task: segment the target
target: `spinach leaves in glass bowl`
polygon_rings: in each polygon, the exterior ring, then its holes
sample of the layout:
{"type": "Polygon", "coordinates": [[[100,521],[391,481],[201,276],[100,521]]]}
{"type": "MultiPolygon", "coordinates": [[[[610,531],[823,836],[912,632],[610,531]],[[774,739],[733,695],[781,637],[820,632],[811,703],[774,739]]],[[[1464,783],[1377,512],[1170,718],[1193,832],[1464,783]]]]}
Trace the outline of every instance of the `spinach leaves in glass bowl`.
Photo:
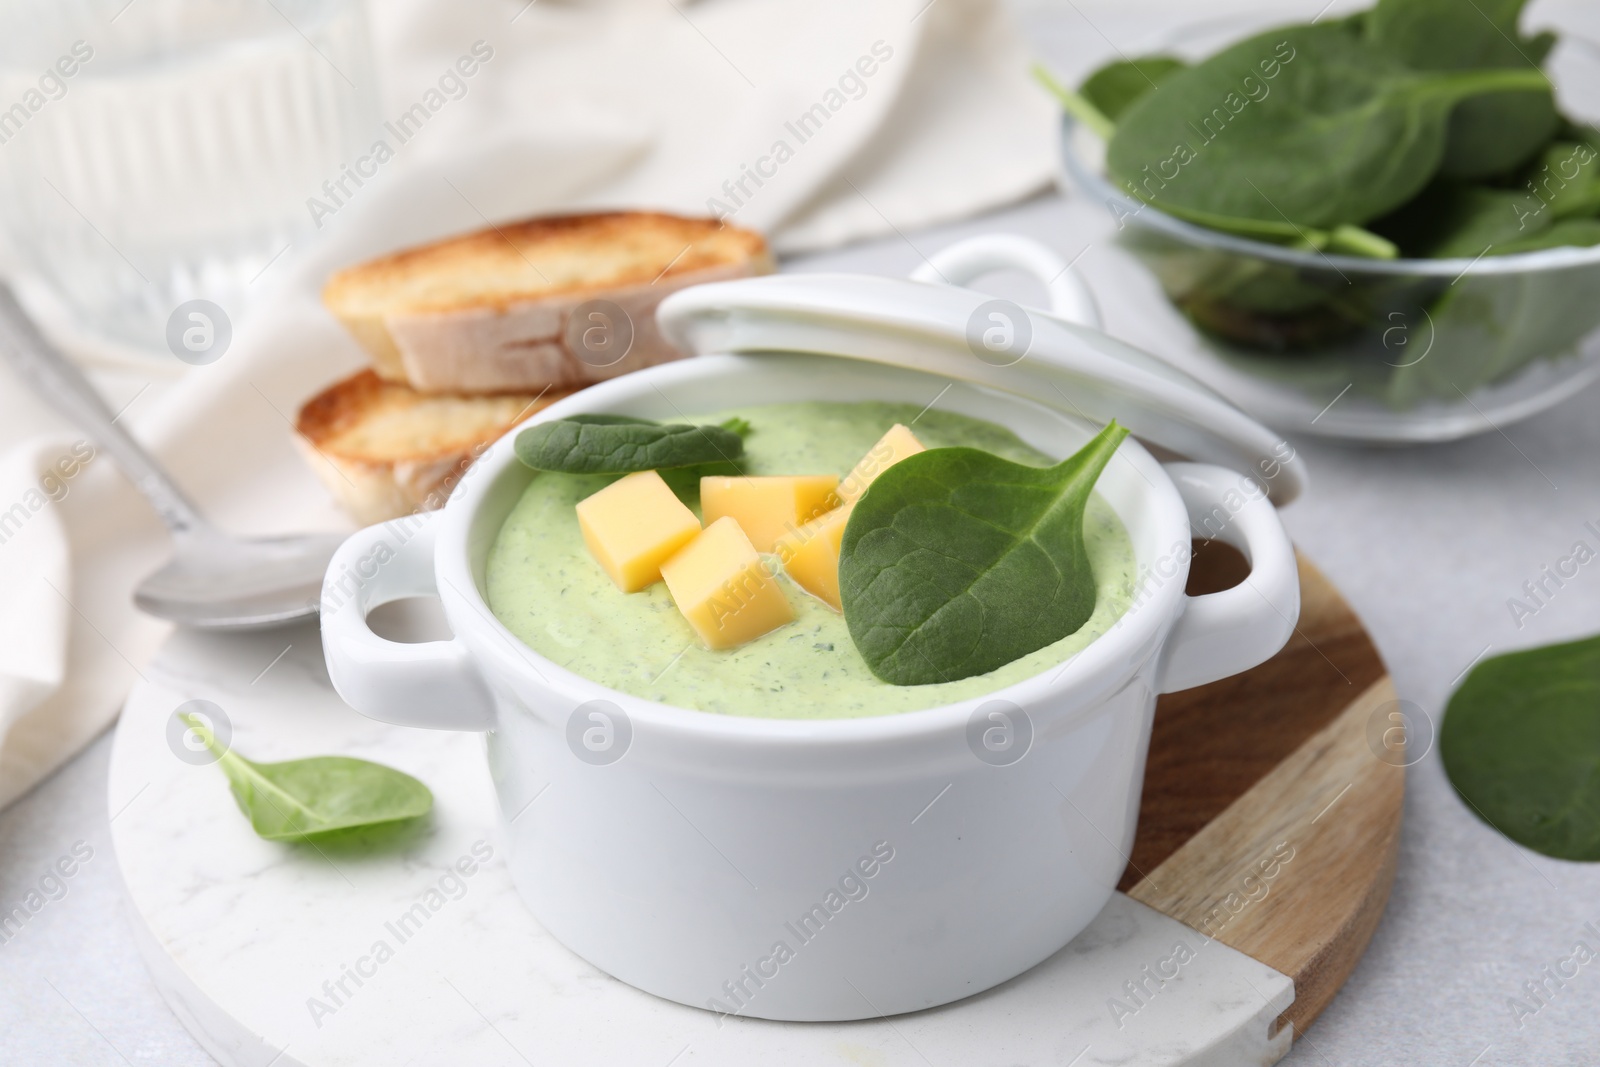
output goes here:
{"type": "MultiPolygon", "coordinates": [[[[1167,55],[1137,56],[1095,71],[1076,92],[1056,87],[1070,116],[1066,166],[1074,185],[1110,210],[1122,243],[1149,268],[1217,360],[1211,384],[1262,383],[1261,397],[1319,397],[1291,407],[1234,399],[1268,422],[1302,427],[1346,387],[1398,429],[1387,440],[1458,436],[1453,430],[1426,427],[1422,410],[1465,404],[1473,390],[1536,379],[1542,402],[1582,385],[1597,354],[1574,360],[1600,324],[1600,136],[1595,130],[1561,116],[1542,67],[1557,42],[1553,35],[1520,33],[1521,0],[1470,5],[1447,0],[1381,0],[1373,9],[1344,18],[1250,35],[1197,61],[1167,55]]],[[[1576,48],[1560,53],[1561,69],[1600,82],[1598,61],[1576,48]]]]}

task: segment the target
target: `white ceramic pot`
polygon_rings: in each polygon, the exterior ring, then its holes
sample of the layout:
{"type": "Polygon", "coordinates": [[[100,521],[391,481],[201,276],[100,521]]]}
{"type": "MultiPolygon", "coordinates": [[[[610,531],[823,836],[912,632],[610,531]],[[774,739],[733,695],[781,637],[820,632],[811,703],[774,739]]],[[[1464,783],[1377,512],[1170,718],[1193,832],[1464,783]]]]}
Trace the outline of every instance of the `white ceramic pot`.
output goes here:
{"type": "MultiPolygon", "coordinates": [[[[1064,665],[980,699],[872,719],[780,721],[709,714],[642,701],[574,674],[532,652],[492,616],[483,594],[484,559],[500,525],[532,475],[515,460],[509,434],[483,456],[440,513],[367,528],[347,541],[330,568],[322,624],[329,671],[340,694],[360,712],[400,725],[484,731],[515,883],[539,921],[570,949],[611,975],[665,998],[714,1010],[785,1020],[844,1020],[913,1011],[974,994],[1015,976],[1059,950],[1100,911],[1129,861],[1155,696],[1229,676],[1269,658],[1291,634],[1299,603],[1294,554],[1266,492],[1292,496],[1302,479],[1297,463],[1213,397],[1195,393],[1185,421],[1167,410],[1188,384],[1148,367],[1107,389],[1097,360],[1140,361],[1100,335],[1033,311],[1031,358],[1013,367],[990,366],[957,343],[986,298],[964,289],[883,279],[792,277],[701,287],[669,300],[662,323],[681,344],[716,336],[736,348],[792,347],[845,354],[708,354],[598,384],[535,415],[531,423],[589,411],[664,417],[774,401],[876,399],[927,403],[958,378],[976,378],[945,391],[940,407],[1003,424],[1050,455],[1072,453],[1095,431],[1039,385],[1085,375],[1082,404],[1123,403],[1122,418],[1258,463],[1258,479],[1206,464],[1162,464],[1130,437],[1098,485],[1129,531],[1144,582],[1138,600],[1116,626],[1064,665]],[[374,605],[416,595],[438,595],[455,637],[448,641],[397,645],[371,633],[364,618],[374,605]],[[1192,524],[1242,548],[1254,568],[1245,585],[1204,597],[1184,596],[1192,524]],[[917,370],[894,366],[896,339],[915,335],[917,370]],[[881,315],[872,325],[852,321],[855,301],[881,315]]],[[[1049,276],[1054,257],[990,242],[944,256],[946,272],[968,274],[1002,259],[1049,276]]],[[[1055,275],[1058,300],[1076,299],[1055,275]]]]}

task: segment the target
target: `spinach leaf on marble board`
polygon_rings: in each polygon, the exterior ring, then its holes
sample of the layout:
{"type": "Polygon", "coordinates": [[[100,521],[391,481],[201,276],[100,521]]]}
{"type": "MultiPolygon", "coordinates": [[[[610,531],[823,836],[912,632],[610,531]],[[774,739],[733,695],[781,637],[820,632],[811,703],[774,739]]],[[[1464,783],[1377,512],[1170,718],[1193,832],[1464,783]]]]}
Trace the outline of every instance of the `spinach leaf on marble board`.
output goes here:
{"type": "Polygon", "coordinates": [[[1098,595],[1083,536],[1084,512],[1094,485],[1128,431],[1113,421],[1080,451],[1057,465],[1041,468],[1015,463],[974,448],[937,448],[913,455],[885,469],[855,506],[842,537],[839,576],[843,612],[854,643],[875,676],[894,685],[930,684],[984,674],[1076,632],[1093,614],[1098,595]]]}
{"type": "Polygon", "coordinates": [[[277,841],[317,841],[324,835],[416,819],[432,810],[432,791],[412,776],[379,764],[349,757],[325,756],[271,763],[255,763],[220,745],[201,717],[181,713],[180,720],[215,753],[238,805],[260,838],[277,841]]]}

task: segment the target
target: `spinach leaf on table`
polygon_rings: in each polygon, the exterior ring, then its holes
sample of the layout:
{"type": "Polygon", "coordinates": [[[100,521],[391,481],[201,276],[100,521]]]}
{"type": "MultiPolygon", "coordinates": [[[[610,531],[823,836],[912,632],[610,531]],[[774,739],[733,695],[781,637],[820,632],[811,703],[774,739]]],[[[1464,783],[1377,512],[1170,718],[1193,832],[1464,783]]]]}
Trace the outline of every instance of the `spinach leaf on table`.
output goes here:
{"type": "Polygon", "coordinates": [[[1476,666],[1451,698],[1440,734],[1440,754],[1452,785],[1481,819],[1518,843],[1554,858],[1584,861],[1600,861],[1600,637],[1493,657],[1476,666]]]}
{"type": "Polygon", "coordinates": [[[843,534],[839,575],[843,612],[854,643],[875,676],[894,685],[917,685],[948,681],[986,673],[1076,632],[1092,616],[1098,595],[1083,536],[1084,511],[1095,483],[1128,431],[1113,421],[1080,451],[1052,468],[1025,466],[973,448],[939,448],[916,454],[886,469],[858,501],[843,534]]]}
{"type": "MultiPolygon", "coordinates": [[[[1517,26],[1526,0],[1379,0],[1365,23],[1370,43],[1418,72],[1505,69],[1536,70],[1556,41],[1550,34],[1523,40],[1517,26]]],[[[1450,117],[1440,173],[1455,178],[1481,178],[1508,172],[1529,159],[1557,130],[1561,122],[1549,87],[1541,91],[1496,92],[1461,101],[1450,117]]]]}
{"type": "Polygon", "coordinates": [[[745,420],[731,420],[724,426],[665,424],[626,416],[606,415],[580,415],[533,425],[517,435],[514,449],[521,463],[536,470],[578,474],[616,474],[732,462],[743,454],[743,434],[750,431],[745,420]]]}
{"type": "Polygon", "coordinates": [[[1213,227],[1217,218],[1247,220],[1272,229],[1358,225],[1391,211],[1423,189],[1438,169],[1445,150],[1447,123],[1457,103],[1484,93],[1507,91],[1548,92],[1548,82],[1538,69],[1417,72],[1386,53],[1371,47],[1347,25],[1286,27],[1237,43],[1203,62],[1173,74],[1130,106],[1109,142],[1107,160],[1111,175],[1133,194],[1170,213],[1213,227]],[[1276,76],[1265,82],[1265,64],[1276,63],[1276,76]],[[1269,90],[1253,97],[1246,92],[1251,84],[1269,90]]]}
{"type": "Polygon", "coordinates": [[[1187,66],[1182,60],[1169,56],[1157,55],[1110,63],[1093,73],[1080,87],[1079,92],[1107,118],[1114,122],[1135,101],[1170,75],[1187,66]]]}
{"type": "Polygon", "coordinates": [[[260,838],[278,841],[314,841],[327,834],[415,819],[430,812],[433,796],[425,785],[408,774],[369,761],[339,756],[316,757],[273,763],[255,763],[220,745],[200,717],[188,713],[179,717],[218,757],[218,764],[227,777],[236,802],[260,838]]]}

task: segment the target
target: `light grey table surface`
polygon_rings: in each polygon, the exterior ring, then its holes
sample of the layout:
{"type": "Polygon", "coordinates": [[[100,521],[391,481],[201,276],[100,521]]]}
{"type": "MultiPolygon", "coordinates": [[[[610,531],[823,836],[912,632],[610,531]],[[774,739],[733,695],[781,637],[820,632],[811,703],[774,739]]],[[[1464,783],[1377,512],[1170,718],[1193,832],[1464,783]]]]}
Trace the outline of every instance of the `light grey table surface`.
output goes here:
{"type": "MultiPolygon", "coordinates": [[[[1600,568],[1586,568],[1519,629],[1506,601],[1587,534],[1584,522],[1600,522],[1600,391],[1591,389],[1542,416],[1456,444],[1401,450],[1348,448],[1295,437],[1312,472],[1312,491],[1283,515],[1301,549],[1339,586],[1377,640],[1402,697],[1417,702],[1436,723],[1457,678],[1482,655],[1600,632],[1600,568]]],[[[1583,938],[1585,922],[1600,922],[1600,868],[1549,860],[1513,845],[1477,820],[1454,795],[1433,751],[1410,771],[1400,867],[1386,915],[1353,979],[1283,1063],[1309,1065],[1550,1065],[1600,1062],[1600,963],[1589,964],[1519,1026],[1509,1002],[1583,938]]],[[[0,944],[0,1064],[211,1064],[158,997],[135,950],[110,843],[105,786],[111,739],[104,737],[0,816],[0,906],[9,911],[79,841],[94,851],[55,899],[16,936],[0,944]]],[[[1120,289],[1127,269],[1083,207],[1050,195],[969,223],[889,238],[788,266],[902,274],[954,237],[997,229],[1037,237],[1075,256],[1105,302],[1109,330],[1152,349],[1164,344],[1171,324],[1120,289]]],[[[1084,4],[1071,18],[1029,6],[1022,11],[1029,35],[1046,56],[1078,71],[1122,36],[1136,42],[1143,8],[1084,4]]],[[[1001,277],[984,286],[1014,299],[1037,298],[1021,280],[1001,277]]]]}

